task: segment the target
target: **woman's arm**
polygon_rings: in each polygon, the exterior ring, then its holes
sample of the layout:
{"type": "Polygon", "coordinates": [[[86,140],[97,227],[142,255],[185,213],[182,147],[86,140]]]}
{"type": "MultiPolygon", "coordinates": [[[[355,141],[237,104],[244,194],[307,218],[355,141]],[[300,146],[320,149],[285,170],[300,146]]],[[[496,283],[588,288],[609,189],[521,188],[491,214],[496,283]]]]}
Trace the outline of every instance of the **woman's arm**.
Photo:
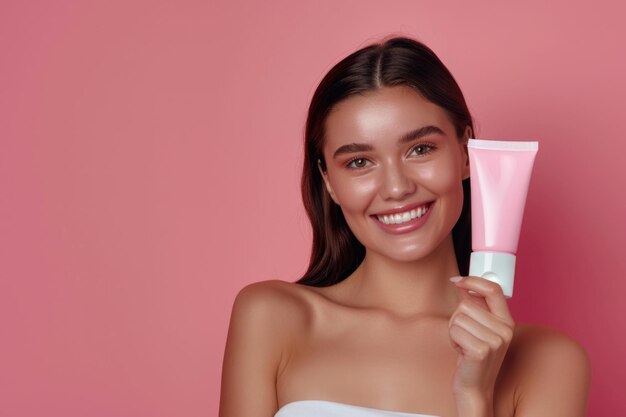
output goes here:
{"type": "MultiPolygon", "coordinates": [[[[493,416],[493,391],[504,353],[512,339],[509,329],[513,323],[500,286],[480,277],[466,277],[455,281],[456,285],[465,291],[472,290],[482,297],[471,297],[462,291],[463,299],[450,321],[451,339],[460,351],[459,361],[455,378],[455,393],[460,416],[493,416]]],[[[576,417],[585,417],[590,378],[590,366],[586,352],[576,341],[552,328],[532,325],[515,333],[515,362],[514,379],[518,381],[515,399],[515,417],[541,417],[545,416],[576,417]]]]}
{"type": "Polygon", "coordinates": [[[281,341],[277,332],[280,319],[277,315],[276,293],[265,281],[248,285],[241,290],[234,301],[226,344],[223,364],[219,413],[219,417],[273,417],[277,410],[276,385],[276,374],[281,358],[281,341]]]}
{"type": "Polygon", "coordinates": [[[490,417],[494,415],[494,390],[497,376],[505,354],[511,343],[515,344],[515,360],[508,372],[512,373],[511,378],[515,381],[516,391],[514,401],[515,417],[559,416],[568,417],[585,417],[590,377],[589,361],[584,349],[576,342],[567,336],[549,327],[533,326],[523,326],[515,331],[515,340],[511,337],[514,325],[500,287],[496,284],[478,277],[466,277],[454,283],[462,290],[463,299],[450,321],[450,337],[459,352],[459,360],[455,377],[455,395],[460,416],[471,416],[490,417]],[[481,296],[474,297],[467,294],[469,289],[481,296]]]}
{"type": "Polygon", "coordinates": [[[495,385],[515,330],[515,325],[500,285],[481,277],[468,276],[450,278],[460,290],[461,300],[449,322],[450,338],[453,346],[459,353],[453,384],[453,389],[459,417],[494,417],[494,395],[495,385]]]}

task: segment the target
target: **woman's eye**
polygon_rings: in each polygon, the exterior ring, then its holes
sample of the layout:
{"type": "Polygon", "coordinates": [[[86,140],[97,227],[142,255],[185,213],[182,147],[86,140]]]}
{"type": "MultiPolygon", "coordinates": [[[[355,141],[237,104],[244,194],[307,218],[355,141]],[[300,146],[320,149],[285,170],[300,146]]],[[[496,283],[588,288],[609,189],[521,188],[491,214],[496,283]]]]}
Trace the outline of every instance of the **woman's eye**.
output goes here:
{"type": "Polygon", "coordinates": [[[421,144],[414,147],[413,150],[415,152],[419,155],[422,156],[429,153],[430,152],[434,149],[434,146],[426,144],[421,144]]]}
{"type": "Polygon", "coordinates": [[[349,168],[364,168],[366,165],[368,161],[367,159],[363,158],[356,158],[352,160],[347,164],[348,169],[349,168]]]}

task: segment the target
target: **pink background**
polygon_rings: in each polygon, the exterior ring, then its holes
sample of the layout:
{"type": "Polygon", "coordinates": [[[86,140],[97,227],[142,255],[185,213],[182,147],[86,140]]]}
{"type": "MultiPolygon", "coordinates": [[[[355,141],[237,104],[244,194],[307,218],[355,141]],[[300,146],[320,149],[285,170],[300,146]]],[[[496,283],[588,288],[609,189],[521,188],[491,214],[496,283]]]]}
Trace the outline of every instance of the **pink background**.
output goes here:
{"type": "Polygon", "coordinates": [[[476,117],[480,139],[540,140],[520,243],[515,293],[510,305],[517,321],[549,324],[576,338],[589,352],[593,369],[589,416],[626,414],[623,390],[626,345],[624,293],[626,289],[626,173],[623,116],[626,87],[624,8],[617,2],[526,1],[517,3],[366,0],[298,2],[168,1],[3,1],[0,5],[0,412],[2,416],[208,416],[217,414],[222,357],[232,299],[244,284],[265,279],[296,280],[307,265],[310,236],[298,190],[303,126],[307,103],[319,79],[337,60],[364,44],[394,32],[419,38],[435,50],[457,78],[476,117]]]}

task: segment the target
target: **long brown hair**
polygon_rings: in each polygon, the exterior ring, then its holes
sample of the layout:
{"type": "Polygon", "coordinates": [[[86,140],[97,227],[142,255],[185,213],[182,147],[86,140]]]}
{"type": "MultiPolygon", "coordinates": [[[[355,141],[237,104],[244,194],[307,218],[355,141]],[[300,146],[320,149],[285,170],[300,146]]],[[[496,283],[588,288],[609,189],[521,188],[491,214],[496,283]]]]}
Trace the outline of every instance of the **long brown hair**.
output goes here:
{"type": "MultiPolygon", "coordinates": [[[[474,133],[473,121],[460,88],[449,71],[430,48],[420,42],[404,37],[396,37],[363,48],[353,53],[334,66],[321,81],[314,94],[309,107],[305,133],[304,160],[301,187],[303,202],[312,226],[313,238],[310,262],[306,272],[296,283],[321,287],[338,283],[353,273],[365,257],[365,248],[355,237],[346,222],[340,207],[334,203],[324,186],[322,178],[317,166],[319,159],[324,172],[326,168],[322,150],[324,145],[324,128],[327,117],[335,105],[351,96],[384,87],[406,85],[416,90],[430,101],[446,110],[454,126],[458,137],[462,137],[468,125],[474,133]]],[[[469,268],[469,257],[471,249],[470,196],[469,178],[463,181],[464,202],[462,212],[452,231],[452,235],[458,267],[461,275],[467,275],[469,268]]]]}

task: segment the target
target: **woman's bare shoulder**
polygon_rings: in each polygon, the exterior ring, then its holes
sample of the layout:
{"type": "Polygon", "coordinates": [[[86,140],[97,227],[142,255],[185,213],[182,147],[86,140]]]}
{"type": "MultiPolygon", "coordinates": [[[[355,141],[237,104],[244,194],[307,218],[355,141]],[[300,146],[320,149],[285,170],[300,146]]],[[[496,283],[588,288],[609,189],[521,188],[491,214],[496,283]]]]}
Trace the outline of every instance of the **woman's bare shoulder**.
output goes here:
{"type": "Polygon", "coordinates": [[[267,323],[277,326],[283,329],[289,324],[296,325],[302,322],[310,311],[315,297],[315,289],[303,285],[275,279],[249,283],[240,290],[235,299],[234,309],[248,311],[248,315],[261,315],[267,318],[267,323]]]}
{"type": "Polygon", "coordinates": [[[517,387],[516,416],[545,415],[583,415],[590,382],[590,362],[587,352],[579,341],[562,331],[548,325],[528,324],[517,324],[514,337],[510,347],[511,355],[511,371],[517,387]],[[550,392],[550,399],[546,398],[545,392],[550,392]]]}
{"type": "Polygon", "coordinates": [[[291,302],[300,301],[312,297],[315,292],[316,288],[276,279],[254,282],[246,285],[238,293],[237,298],[244,298],[248,300],[262,300],[275,306],[281,303],[283,308],[291,302]]]}
{"type": "Polygon", "coordinates": [[[275,383],[277,372],[284,367],[289,357],[288,348],[295,337],[300,333],[299,329],[306,316],[302,312],[306,310],[303,302],[306,298],[295,284],[277,280],[270,280],[248,284],[239,291],[233,303],[224,355],[220,407],[220,415],[268,415],[276,411],[276,388],[275,383]],[[246,401],[241,401],[241,397],[246,397],[246,401]]]}
{"type": "Polygon", "coordinates": [[[526,323],[517,323],[515,330],[515,334],[513,340],[514,347],[522,356],[533,356],[533,359],[537,359],[536,355],[544,356],[554,351],[563,352],[568,352],[570,355],[584,357],[586,356],[586,351],[579,341],[564,332],[549,325],[526,323]]]}

